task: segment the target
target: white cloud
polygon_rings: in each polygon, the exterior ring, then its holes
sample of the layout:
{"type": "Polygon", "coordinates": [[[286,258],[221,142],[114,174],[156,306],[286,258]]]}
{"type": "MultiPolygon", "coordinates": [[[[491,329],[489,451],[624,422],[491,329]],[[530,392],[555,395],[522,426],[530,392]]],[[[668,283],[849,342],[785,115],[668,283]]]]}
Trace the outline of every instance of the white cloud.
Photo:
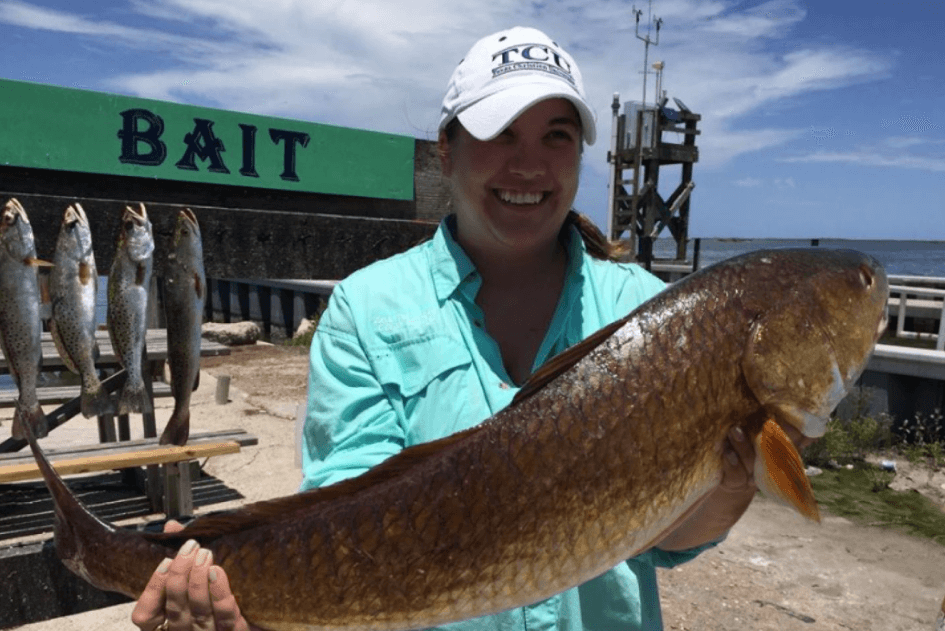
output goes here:
{"type": "Polygon", "coordinates": [[[945,172],[945,155],[935,156],[928,156],[912,155],[903,153],[893,154],[879,152],[875,149],[857,149],[849,151],[817,152],[801,156],[795,156],[782,159],[783,162],[802,163],[837,163],[856,164],[866,166],[903,168],[934,172],[945,172]]]}
{"type": "Polygon", "coordinates": [[[753,188],[762,186],[765,182],[763,180],[758,178],[747,177],[735,181],[734,183],[736,186],[748,188],[753,188]]]}
{"type": "MultiPolygon", "coordinates": [[[[626,0],[563,0],[552,4],[497,0],[487,4],[433,0],[378,0],[319,2],[231,0],[129,0],[124,13],[109,13],[110,19],[48,9],[17,0],[0,0],[0,22],[78,35],[118,54],[152,52],[146,71],[128,70],[107,80],[106,89],[142,96],[433,138],[442,93],[452,69],[477,37],[513,24],[532,24],[554,36],[579,60],[593,109],[599,114],[599,143],[589,151],[587,163],[602,171],[610,129],[611,95],[618,90],[624,100],[638,99],[644,48],[634,36],[634,20],[626,0]]],[[[705,117],[700,124],[700,164],[719,167],[738,155],[777,146],[804,134],[806,130],[743,127],[744,117],[799,96],[885,76],[891,63],[874,52],[840,46],[802,46],[784,55],[767,49],[766,40],[786,38],[806,14],[800,0],[774,0],[752,8],[730,0],[661,0],[653,10],[664,20],[659,46],[651,47],[649,61],[665,60],[664,87],[705,117]]]]}

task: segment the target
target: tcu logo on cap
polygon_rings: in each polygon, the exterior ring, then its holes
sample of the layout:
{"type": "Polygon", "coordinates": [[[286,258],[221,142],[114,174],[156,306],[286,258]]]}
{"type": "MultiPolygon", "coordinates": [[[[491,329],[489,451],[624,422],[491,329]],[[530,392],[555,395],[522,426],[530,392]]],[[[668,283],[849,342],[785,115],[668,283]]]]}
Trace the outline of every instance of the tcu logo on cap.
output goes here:
{"type": "Polygon", "coordinates": [[[562,53],[549,46],[542,44],[523,44],[501,50],[493,55],[492,60],[494,64],[492,72],[494,78],[511,72],[523,70],[544,71],[562,78],[574,85],[570,64],[562,53]]]}

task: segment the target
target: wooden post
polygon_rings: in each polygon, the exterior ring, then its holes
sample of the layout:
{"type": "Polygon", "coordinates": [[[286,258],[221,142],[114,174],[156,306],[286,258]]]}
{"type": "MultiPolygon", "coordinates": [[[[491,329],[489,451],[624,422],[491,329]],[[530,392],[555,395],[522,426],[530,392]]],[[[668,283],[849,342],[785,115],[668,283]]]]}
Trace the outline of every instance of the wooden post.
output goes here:
{"type": "Polygon", "coordinates": [[[165,490],[163,508],[166,515],[170,518],[193,514],[193,500],[191,488],[191,474],[189,461],[180,461],[163,465],[165,470],[164,481],[165,490]]]}
{"type": "Polygon", "coordinates": [[[229,402],[229,397],[230,375],[217,375],[217,380],[215,396],[215,400],[218,405],[223,405],[229,402]]]}

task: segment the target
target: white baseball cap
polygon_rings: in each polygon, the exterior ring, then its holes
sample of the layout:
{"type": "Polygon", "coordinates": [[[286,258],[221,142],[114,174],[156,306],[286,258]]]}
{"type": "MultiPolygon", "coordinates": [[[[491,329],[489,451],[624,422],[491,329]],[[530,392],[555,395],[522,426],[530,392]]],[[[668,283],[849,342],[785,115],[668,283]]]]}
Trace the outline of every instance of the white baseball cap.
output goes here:
{"type": "Polygon", "coordinates": [[[452,74],[442,105],[439,130],[443,130],[449,122],[458,117],[464,128],[478,140],[488,140],[494,138],[522,113],[537,102],[551,98],[564,98],[573,103],[581,118],[584,139],[590,146],[596,139],[595,117],[586,100],[580,71],[575,61],[565,50],[541,31],[526,27],[515,27],[485,37],[476,42],[452,74]]]}

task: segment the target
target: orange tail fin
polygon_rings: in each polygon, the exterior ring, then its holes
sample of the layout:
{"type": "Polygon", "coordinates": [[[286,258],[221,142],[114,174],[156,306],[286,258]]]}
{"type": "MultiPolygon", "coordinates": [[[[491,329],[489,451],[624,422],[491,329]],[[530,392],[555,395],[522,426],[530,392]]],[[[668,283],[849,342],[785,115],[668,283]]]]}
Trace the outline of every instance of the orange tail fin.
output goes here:
{"type": "Polygon", "coordinates": [[[755,465],[755,479],[761,489],[765,494],[790,506],[809,519],[819,522],[820,518],[817,504],[800,455],[791,440],[776,422],[768,419],[755,439],[756,460],[755,465]]]}

